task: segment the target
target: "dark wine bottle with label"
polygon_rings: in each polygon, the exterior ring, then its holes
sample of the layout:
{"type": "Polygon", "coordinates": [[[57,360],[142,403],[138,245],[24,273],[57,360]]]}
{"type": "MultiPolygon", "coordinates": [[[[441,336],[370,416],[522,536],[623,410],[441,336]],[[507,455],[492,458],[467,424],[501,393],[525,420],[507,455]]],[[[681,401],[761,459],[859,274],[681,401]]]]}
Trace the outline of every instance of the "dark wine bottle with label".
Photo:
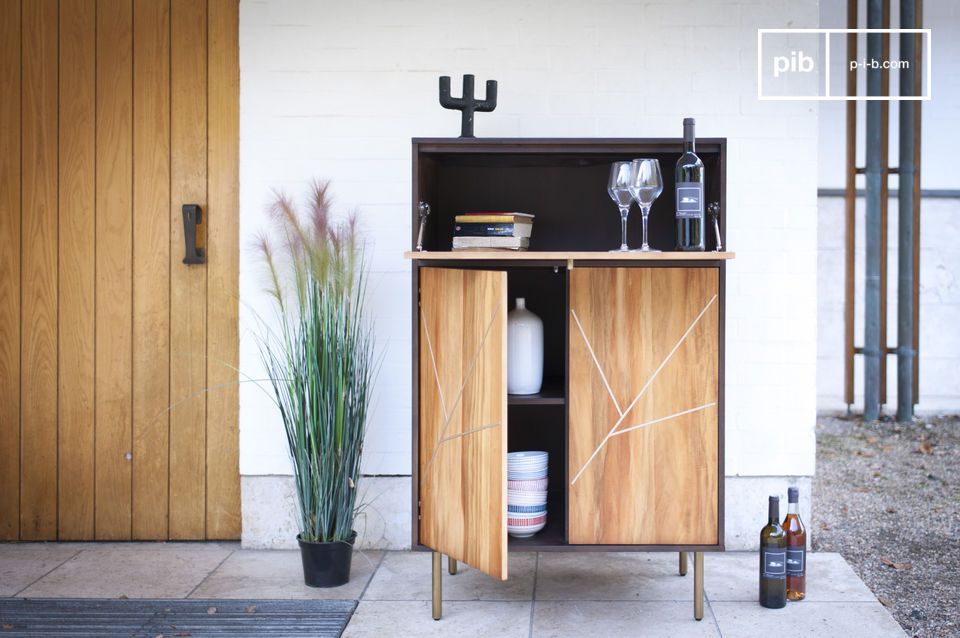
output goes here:
{"type": "Polygon", "coordinates": [[[760,537],[759,592],[759,602],[761,606],[769,608],[783,608],[786,604],[786,534],[779,522],[779,496],[770,496],[768,523],[761,531],[760,537]]]}
{"type": "Polygon", "coordinates": [[[686,117],[683,121],[684,142],[684,153],[677,162],[675,174],[677,242],[677,251],[705,251],[704,234],[705,225],[704,208],[704,183],[705,173],[703,163],[695,152],[695,119],[686,117]]]}
{"type": "Polygon", "coordinates": [[[782,525],[786,536],[786,576],[787,600],[796,601],[804,599],[805,595],[806,538],[805,528],[799,516],[799,491],[797,487],[789,487],[788,492],[788,509],[782,525]]]}

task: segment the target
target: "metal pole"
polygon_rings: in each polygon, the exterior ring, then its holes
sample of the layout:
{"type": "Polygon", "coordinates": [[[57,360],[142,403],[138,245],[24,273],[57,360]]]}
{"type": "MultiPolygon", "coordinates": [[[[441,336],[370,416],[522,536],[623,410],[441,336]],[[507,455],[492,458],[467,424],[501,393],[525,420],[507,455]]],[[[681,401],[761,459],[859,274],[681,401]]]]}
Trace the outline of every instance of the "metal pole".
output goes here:
{"type": "MultiPolygon", "coordinates": [[[[913,417],[913,366],[915,354],[913,347],[914,219],[914,131],[915,101],[901,100],[899,106],[899,139],[898,207],[898,287],[897,422],[911,422],[913,417]]],[[[911,96],[914,89],[915,68],[917,62],[916,35],[904,33],[900,37],[900,58],[907,63],[900,69],[900,96],[911,96]]],[[[916,9],[914,0],[900,0],[900,29],[916,29],[916,9]]]]}
{"type": "MultiPolygon", "coordinates": [[[[888,292],[888,248],[889,166],[889,136],[890,102],[886,100],[879,101],[881,112],[880,135],[881,164],[880,183],[880,220],[879,225],[881,236],[880,241],[879,280],[879,309],[880,313],[879,326],[879,401],[881,408],[887,403],[887,362],[888,342],[887,338],[888,292]]],[[[881,81],[880,96],[890,96],[890,71],[884,67],[881,71],[881,81]]],[[[881,28],[890,29],[891,15],[890,0],[883,0],[881,28]]],[[[890,33],[882,33],[882,60],[890,60],[890,33]]]]}
{"type": "MultiPolygon", "coordinates": [[[[856,213],[856,152],[857,102],[849,99],[846,103],[846,137],[845,208],[844,331],[844,398],[848,415],[854,402],[855,316],[855,285],[856,213]]],[[[846,75],[846,96],[857,96],[857,70],[848,68],[846,75]]],[[[848,0],[847,27],[852,30],[857,28],[858,0],[848,0]]],[[[847,59],[857,59],[857,33],[849,33],[846,40],[847,50],[847,59]]]]}
{"type": "MultiPolygon", "coordinates": [[[[881,241],[880,208],[882,152],[881,147],[881,101],[873,100],[866,103],[867,120],[866,125],[866,239],[864,341],[864,420],[871,421],[878,419],[880,401],[879,380],[880,356],[880,281],[881,241]]],[[[868,28],[882,29],[882,0],[868,0],[867,11],[868,28]]],[[[867,36],[867,60],[882,61],[882,34],[870,32],[867,36]]],[[[867,68],[867,96],[880,95],[882,76],[880,68],[867,68]]]]}
{"type": "MultiPolygon", "coordinates": [[[[915,116],[913,126],[914,154],[913,208],[913,234],[914,238],[913,259],[913,348],[915,355],[913,361],[913,394],[914,406],[919,402],[919,372],[920,282],[920,249],[921,203],[920,177],[922,172],[922,102],[916,101],[913,105],[915,116]]],[[[923,71],[918,57],[918,67],[914,75],[914,95],[922,95],[923,71]]],[[[915,0],[915,23],[917,28],[923,28],[923,0],[915,0]]],[[[922,34],[916,34],[916,51],[922,51],[922,34]]]]}

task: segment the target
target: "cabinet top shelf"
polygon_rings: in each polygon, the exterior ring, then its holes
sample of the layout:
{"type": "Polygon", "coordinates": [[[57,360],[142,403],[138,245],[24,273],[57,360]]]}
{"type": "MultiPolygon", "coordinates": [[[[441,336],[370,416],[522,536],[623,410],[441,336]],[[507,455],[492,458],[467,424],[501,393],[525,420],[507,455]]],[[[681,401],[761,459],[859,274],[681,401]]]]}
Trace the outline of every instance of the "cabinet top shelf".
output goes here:
{"type": "Polygon", "coordinates": [[[625,253],[615,252],[583,251],[509,251],[491,250],[489,251],[408,251],[403,254],[405,259],[429,261],[593,261],[704,261],[731,260],[736,256],[734,252],[629,252],[625,253]]]}

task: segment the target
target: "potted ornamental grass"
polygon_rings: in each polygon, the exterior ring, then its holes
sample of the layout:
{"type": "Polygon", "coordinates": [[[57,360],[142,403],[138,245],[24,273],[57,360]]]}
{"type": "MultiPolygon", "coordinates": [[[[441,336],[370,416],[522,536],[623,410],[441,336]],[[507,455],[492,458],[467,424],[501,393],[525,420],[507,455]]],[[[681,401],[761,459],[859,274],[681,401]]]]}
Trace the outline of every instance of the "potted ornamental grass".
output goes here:
{"type": "Polygon", "coordinates": [[[278,192],[269,211],[274,227],[271,237],[263,236],[258,246],[269,274],[268,291],[277,315],[273,324],[263,321],[258,346],[271,389],[270,395],[279,410],[285,431],[294,473],[299,519],[299,541],[306,585],[331,588],[348,582],[355,534],[354,521],[361,507],[357,488],[372,383],[376,367],[373,333],[364,313],[365,267],[355,214],[341,224],[332,222],[327,183],[313,182],[306,214],[301,214],[289,198],[278,192]]]}

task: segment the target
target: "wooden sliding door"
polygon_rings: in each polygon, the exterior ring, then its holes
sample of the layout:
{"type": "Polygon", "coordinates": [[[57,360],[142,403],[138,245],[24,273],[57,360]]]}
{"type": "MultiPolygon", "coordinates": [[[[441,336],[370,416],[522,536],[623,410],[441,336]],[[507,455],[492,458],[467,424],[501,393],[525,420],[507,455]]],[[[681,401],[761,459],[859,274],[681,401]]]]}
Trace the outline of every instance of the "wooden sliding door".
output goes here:
{"type": "Polygon", "coordinates": [[[419,479],[420,503],[419,542],[486,573],[504,580],[507,576],[506,502],[507,408],[507,368],[506,361],[507,273],[427,267],[420,269],[419,358],[419,479]]]}
{"type": "Polygon", "coordinates": [[[634,268],[576,268],[570,272],[569,367],[569,543],[577,544],[712,545],[718,543],[719,275],[717,268],[638,267],[634,268]]]}
{"type": "Polygon", "coordinates": [[[0,269],[0,540],[230,539],[239,537],[238,400],[238,141],[239,137],[238,0],[7,0],[0,7],[0,269]],[[185,266],[182,204],[201,205],[207,264],[185,266]]]}

